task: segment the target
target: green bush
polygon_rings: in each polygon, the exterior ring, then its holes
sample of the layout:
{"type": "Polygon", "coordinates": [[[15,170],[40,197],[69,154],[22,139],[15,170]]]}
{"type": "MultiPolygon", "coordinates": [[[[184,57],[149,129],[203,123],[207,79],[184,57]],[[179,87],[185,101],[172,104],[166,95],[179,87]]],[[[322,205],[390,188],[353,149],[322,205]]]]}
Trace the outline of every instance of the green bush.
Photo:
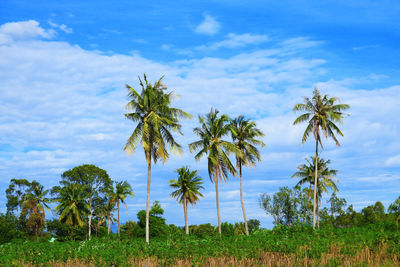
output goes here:
{"type": "Polygon", "coordinates": [[[17,238],[21,238],[25,236],[25,234],[21,231],[17,230],[19,224],[18,220],[14,215],[10,214],[1,214],[0,212],[0,244],[9,242],[13,239],[17,238]]]}

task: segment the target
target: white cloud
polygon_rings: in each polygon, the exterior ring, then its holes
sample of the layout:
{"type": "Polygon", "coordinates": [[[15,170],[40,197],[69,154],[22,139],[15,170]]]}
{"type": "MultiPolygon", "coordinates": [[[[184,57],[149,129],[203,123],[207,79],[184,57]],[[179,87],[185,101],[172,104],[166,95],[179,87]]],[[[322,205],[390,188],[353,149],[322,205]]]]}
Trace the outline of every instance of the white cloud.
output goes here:
{"type": "Polygon", "coordinates": [[[385,163],[386,166],[400,166],[400,154],[399,154],[395,156],[393,156],[391,157],[386,160],[385,163]]]}
{"type": "Polygon", "coordinates": [[[28,40],[38,38],[42,38],[49,39],[55,36],[56,32],[52,29],[47,30],[39,26],[39,22],[32,20],[27,21],[13,22],[6,23],[0,26],[0,44],[4,44],[13,41],[24,40],[28,40]]]}
{"type": "Polygon", "coordinates": [[[212,43],[208,45],[203,45],[196,48],[198,50],[215,50],[221,48],[238,48],[246,46],[252,44],[256,44],[263,43],[267,41],[268,41],[268,36],[265,35],[251,34],[252,33],[238,34],[231,33],[226,36],[226,39],[221,41],[212,43]]]}
{"type": "Polygon", "coordinates": [[[201,34],[209,35],[213,35],[219,32],[220,28],[220,24],[214,17],[207,14],[205,16],[204,14],[204,19],[194,30],[196,33],[201,34]]]}
{"type": "Polygon", "coordinates": [[[48,22],[51,27],[58,29],[68,34],[69,34],[73,33],[73,29],[68,27],[64,24],[59,24],[52,22],[54,21],[49,20],[48,22]]]}

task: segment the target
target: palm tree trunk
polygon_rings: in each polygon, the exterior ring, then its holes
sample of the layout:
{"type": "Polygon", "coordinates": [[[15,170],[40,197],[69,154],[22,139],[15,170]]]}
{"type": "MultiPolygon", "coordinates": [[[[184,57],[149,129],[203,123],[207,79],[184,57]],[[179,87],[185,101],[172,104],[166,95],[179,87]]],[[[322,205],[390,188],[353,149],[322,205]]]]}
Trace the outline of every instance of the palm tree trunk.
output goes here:
{"type": "Polygon", "coordinates": [[[185,230],[187,235],[189,234],[188,219],[188,203],[186,198],[184,204],[185,222],[185,230]]]}
{"type": "Polygon", "coordinates": [[[151,173],[151,155],[149,151],[148,160],[148,176],[147,187],[147,191],[146,210],[146,230],[145,228],[146,234],[146,243],[149,244],[149,219],[150,201],[150,191],[151,173]]]}
{"type": "Polygon", "coordinates": [[[119,199],[117,203],[118,215],[118,237],[120,234],[120,214],[119,203],[119,199]]]}
{"type": "Polygon", "coordinates": [[[318,165],[318,139],[316,136],[316,148],[315,165],[315,171],[314,188],[314,193],[313,210],[313,228],[315,231],[316,217],[317,199],[317,180],[318,173],[317,175],[318,165]]]}
{"type": "Polygon", "coordinates": [[[214,176],[214,180],[216,191],[216,203],[217,209],[218,225],[218,231],[221,236],[221,219],[220,215],[219,200],[218,182],[218,177],[216,176],[214,176]]]}
{"type": "Polygon", "coordinates": [[[318,199],[317,212],[317,226],[318,230],[320,228],[319,221],[320,223],[319,218],[319,207],[321,203],[320,204],[320,199],[318,199]]]}
{"type": "Polygon", "coordinates": [[[107,232],[109,236],[111,229],[111,218],[109,215],[107,218],[108,229],[107,232]]]}
{"type": "Polygon", "coordinates": [[[243,214],[244,220],[245,230],[247,237],[249,234],[248,227],[246,213],[244,204],[243,195],[242,175],[242,165],[240,160],[239,161],[240,182],[240,195],[241,203],[243,214]]]}
{"type": "Polygon", "coordinates": [[[88,233],[88,238],[90,241],[91,235],[91,229],[92,213],[92,199],[93,198],[89,197],[89,209],[90,207],[89,219],[88,228],[89,226],[88,233]]]}

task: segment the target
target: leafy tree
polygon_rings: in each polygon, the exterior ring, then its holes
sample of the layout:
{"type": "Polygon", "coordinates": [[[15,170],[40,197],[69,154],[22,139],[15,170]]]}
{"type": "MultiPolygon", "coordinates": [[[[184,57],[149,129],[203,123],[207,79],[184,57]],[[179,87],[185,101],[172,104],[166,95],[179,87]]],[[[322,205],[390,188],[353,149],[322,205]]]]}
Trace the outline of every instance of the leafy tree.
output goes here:
{"type": "Polygon", "coordinates": [[[188,204],[195,204],[199,201],[199,197],[203,197],[204,196],[200,193],[200,189],[205,189],[201,186],[202,184],[202,178],[198,175],[199,171],[191,171],[187,166],[174,170],[178,175],[178,180],[173,179],[169,181],[170,188],[177,189],[170,194],[171,198],[176,198],[179,203],[183,206],[184,210],[185,226],[185,230],[187,235],[189,234],[188,217],[188,204]]]}
{"type": "Polygon", "coordinates": [[[70,226],[78,226],[82,227],[86,223],[85,219],[89,213],[90,209],[89,205],[86,201],[86,188],[80,184],[74,183],[61,187],[57,186],[52,189],[52,194],[56,196],[53,201],[60,203],[56,206],[55,210],[59,215],[59,221],[66,224],[70,226]]]}
{"type": "Polygon", "coordinates": [[[236,155],[236,166],[239,170],[240,186],[240,197],[244,220],[245,228],[246,235],[250,234],[249,233],[246,214],[243,197],[242,172],[242,165],[249,167],[255,165],[256,161],[261,161],[261,156],[256,146],[260,146],[264,147],[266,145],[262,142],[258,138],[265,136],[256,126],[256,123],[247,119],[242,116],[233,119],[230,125],[231,134],[233,142],[237,149],[241,151],[241,155],[236,155]]]}
{"type": "Polygon", "coordinates": [[[287,187],[282,187],[284,188],[280,188],[280,191],[274,194],[272,198],[268,195],[264,193],[260,197],[259,201],[260,205],[265,211],[273,216],[275,225],[286,225],[289,227],[297,221],[297,205],[298,205],[296,197],[293,191],[287,187]]]}
{"type": "Polygon", "coordinates": [[[138,142],[142,145],[147,163],[148,167],[146,210],[146,242],[149,243],[149,227],[150,205],[151,162],[155,163],[159,160],[166,162],[169,157],[167,146],[172,150],[181,151],[181,146],[175,140],[170,131],[173,131],[182,135],[181,126],[178,122],[178,118],[182,117],[190,119],[191,115],[179,109],[171,107],[171,101],[175,95],[171,92],[165,93],[166,87],[162,82],[162,76],[158,81],[153,84],[148,82],[146,75],[144,75],[144,82],[139,78],[141,89],[140,95],[132,86],[126,85],[130,100],[126,106],[127,110],[132,110],[133,112],[124,114],[126,118],[131,120],[137,124],[132,134],[127,141],[124,150],[131,154],[135,152],[138,142]]]}
{"type": "Polygon", "coordinates": [[[394,213],[396,216],[395,221],[397,226],[400,219],[400,197],[398,197],[394,203],[390,204],[389,209],[388,207],[388,212],[390,213],[394,213]]]}
{"type": "Polygon", "coordinates": [[[330,207],[329,209],[331,217],[343,215],[346,212],[342,209],[347,205],[347,201],[343,198],[338,198],[336,194],[337,193],[333,193],[328,201],[329,204],[330,202],[330,207]]]}
{"type": "Polygon", "coordinates": [[[322,96],[317,88],[314,89],[312,100],[306,97],[304,99],[304,103],[300,103],[295,105],[293,110],[295,111],[304,112],[292,123],[295,125],[304,122],[308,122],[308,124],[302,138],[302,143],[306,142],[310,134],[313,133],[316,143],[315,165],[314,180],[314,191],[313,214],[313,228],[315,229],[316,220],[317,198],[317,185],[318,187],[317,174],[318,164],[317,160],[319,155],[318,150],[319,144],[323,150],[321,138],[321,130],[325,138],[331,137],[335,141],[337,146],[341,145],[334,134],[344,135],[335,123],[342,123],[343,115],[342,110],[347,110],[350,106],[346,104],[334,104],[340,100],[334,96],[330,98],[326,95],[322,96]]]}
{"type": "Polygon", "coordinates": [[[7,243],[11,241],[15,238],[19,238],[23,236],[22,232],[18,231],[18,219],[15,215],[11,213],[3,214],[0,213],[0,244],[7,243]]]}
{"type": "Polygon", "coordinates": [[[11,178],[9,187],[6,190],[7,205],[6,203],[7,210],[7,213],[12,213],[15,209],[16,211],[16,216],[19,217],[19,213],[22,209],[22,203],[24,199],[24,197],[30,185],[29,181],[25,179],[12,179],[11,178]]]}
{"type": "Polygon", "coordinates": [[[127,181],[122,181],[124,182],[116,182],[115,191],[112,197],[112,201],[116,203],[117,207],[118,215],[117,219],[118,227],[118,235],[120,235],[120,210],[119,205],[120,207],[120,202],[125,205],[126,209],[127,207],[127,206],[125,202],[126,197],[129,196],[134,197],[134,194],[131,187],[127,181]]]}
{"type": "Polygon", "coordinates": [[[200,150],[195,156],[195,158],[198,162],[203,156],[207,156],[208,164],[208,172],[211,182],[215,183],[217,212],[218,220],[218,230],[221,235],[221,221],[219,203],[219,193],[218,186],[219,182],[226,181],[229,172],[236,176],[237,174],[235,167],[231,162],[228,156],[232,152],[238,155],[242,154],[235,145],[228,141],[221,139],[230,133],[229,117],[225,115],[218,116],[219,111],[211,109],[211,110],[205,117],[199,116],[200,127],[193,128],[194,133],[201,139],[190,144],[189,145],[191,153],[200,150]]]}
{"type": "Polygon", "coordinates": [[[194,225],[189,226],[190,234],[195,236],[198,237],[202,238],[211,236],[215,236],[217,233],[216,228],[212,225],[209,223],[206,224],[194,225]]]}
{"type": "MultiPolygon", "coordinates": [[[[168,232],[168,227],[166,223],[165,222],[165,218],[162,218],[164,211],[161,206],[159,202],[160,201],[155,201],[152,206],[149,212],[150,216],[149,218],[150,230],[149,235],[152,237],[156,237],[165,236],[168,232]]],[[[146,210],[142,210],[137,213],[138,223],[137,221],[138,226],[142,229],[145,229],[146,223],[146,210]]]]}
{"type": "Polygon", "coordinates": [[[91,235],[92,223],[93,212],[96,207],[93,206],[94,202],[100,202],[95,199],[101,197],[101,194],[104,194],[112,184],[112,182],[109,176],[106,171],[94,165],[88,164],[84,164],[67,171],[62,174],[62,179],[61,184],[66,185],[70,183],[77,183],[83,186],[86,196],[89,209],[88,220],[88,235],[90,240],[91,235]]]}
{"type": "Polygon", "coordinates": [[[381,222],[383,222],[385,213],[385,209],[383,205],[380,201],[379,201],[372,205],[368,206],[362,209],[361,213],[363,214],[365,223],[368,224],[375,224],[381,222]]]}
{"type": "Polygon", "coordinates": [[[257,230],[258,230],[260,225],[260,221],[256,219],[250,219],[250,221],[249,219],[247,223],[248,225],[248,229],[250,233],[252,233],[257,230]]]}
{"type": "Polygon", "coordinates": [[[312,203],[310,196],[310,192],[309,189],[305,188],[301,189],[298,185],[294,188],[294,192],[297,200],[298,205],[298,209],[297,214],[298,212],[298,222],[311,225],[313,216],[311,207],[312,203]]]}
{"type": "Polygon", "coordinates": [[[45,208],[49,210],[49,203],[52,201],[48,198],[46,196],[49,190],[44,190],[44,187],[34,180],[31,184],[24,197],[24,200],[22,204],[22,214],[29,216],[26,223],[33,235],[37,236],[44,227],[45,225],[45,208]]]}

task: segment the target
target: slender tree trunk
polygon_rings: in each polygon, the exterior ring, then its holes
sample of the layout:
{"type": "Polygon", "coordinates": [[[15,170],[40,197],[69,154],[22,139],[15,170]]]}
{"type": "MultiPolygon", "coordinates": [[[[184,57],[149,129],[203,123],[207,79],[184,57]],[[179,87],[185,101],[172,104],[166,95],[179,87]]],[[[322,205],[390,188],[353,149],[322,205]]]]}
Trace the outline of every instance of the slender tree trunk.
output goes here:
{"type": "Polygon", "coordinates": [[[110,221],[111,217],[109,215],[107,219],[108,228],[107,232],[109,236],[111,229],[111,219],[110,221]]]}
{"type": "Polygon", "coordinates": [[[315,231],[316,217],[317,199],[317,186],[318,178],[317,180],[318,172],[318,139],[316,136],[316,148],[315,165],[315,170],[314,187],[314,193],[313,210],[313,228],[315,231]]]}
{"type": "Polygon", "coordinates": [[[151,173],[151,155],[149,151],[148,160],[148,176],[147,187],[147,191],[146,210],[146,243],[149,244],[149,219],[150,201],[150,191],[151,173]]]}
{"type": "Polygon", "coordinates": [[[91,229],[92,213],[93,213],[92,210],[92,199],[93,198],[89,197],[89,209],[90,207],[89,219],[88,228],[89,226],[88,233],[88,238],[90,241],[91,235],[91,229]]]}
{"type": "Polygon", "coordinates": [[[320,223],[319,216],[319,211],[320,203],[320,199],[318,199],[317,202],[318,203],[317,208],[317,216],[316,214],[317,218],[317,228],[319,229],[320,228],[319,221],[320,223]]]}
{"type": "Polygon", "coordinates": [[[117,220],[118,228],[118,237],[120,234],[120,212],[119,203],[119,199],[117,203],[118,216],[117,220]]]}
{"type": "Polygon", "coordinates": [[[188,203],[186,198],[184,203],[185,209],[184,211],[185,215],[185,230],[187,235],[189,234],[188,219],[188,203]]]}
{"type": "Polygon", "coordinates": [[[218,225],[218,231],[221,236],[221,219],[220,215],[219,200],[218,182],[218,179],[215,175],[214,177],[214,181],[216,190],[216,203],[217,209],[218,225]]]}
{"type": "Polygon", "coordinates": [[[247,237],[249,234],[248,227],[246,213],[244,204],[243,195],[242,175],[242,165],[240,160],[239,161],[240,182],[240,195],[241,203],[243,214],[244,220],[245,230],[247,237]]]}

